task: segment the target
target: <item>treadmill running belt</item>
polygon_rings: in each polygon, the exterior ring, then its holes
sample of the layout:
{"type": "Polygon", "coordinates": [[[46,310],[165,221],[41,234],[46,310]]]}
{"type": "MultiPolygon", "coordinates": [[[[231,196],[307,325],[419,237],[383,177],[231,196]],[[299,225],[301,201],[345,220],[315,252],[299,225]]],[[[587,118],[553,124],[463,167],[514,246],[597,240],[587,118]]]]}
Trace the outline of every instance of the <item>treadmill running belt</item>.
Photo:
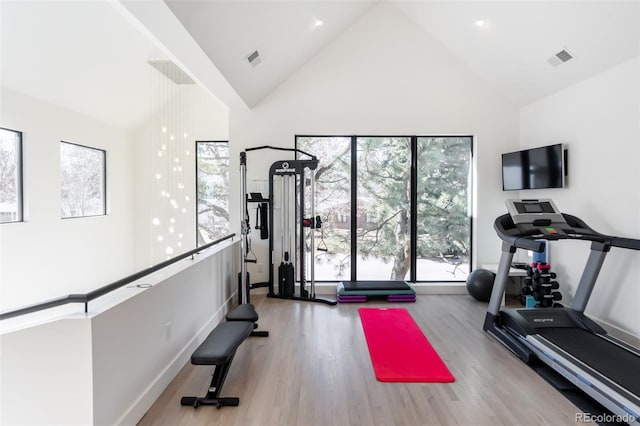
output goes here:
{"type": "Polygon", "coordinates": [[[540,328],[535,331],[543,337],[592,368],[635,395],[640,397],[640,357],[600,337],[580,328],[540,328]]]}

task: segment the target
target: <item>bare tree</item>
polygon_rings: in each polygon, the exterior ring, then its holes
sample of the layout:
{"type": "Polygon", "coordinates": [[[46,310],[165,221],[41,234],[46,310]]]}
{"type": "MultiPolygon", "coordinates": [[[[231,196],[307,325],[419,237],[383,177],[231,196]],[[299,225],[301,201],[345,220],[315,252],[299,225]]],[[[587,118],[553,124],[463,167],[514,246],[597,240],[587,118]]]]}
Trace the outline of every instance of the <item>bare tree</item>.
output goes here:
{"type": "Polygon", "coordinates": [[[197,204],[198,226],[198,239],[200,244],[210,241],[228,234],[230,228],[229,221],[229,151],[227,142],[199,142],[197,146],[198,178],[198,186],[197,190],[198,198],[197,204]]]}
{"type": "Polygon", "coordinates": [[[104,178],[105,152],[101,150],[62,142],[60,147],[61,187],[61,212],[63,217],[87,216],[104,214],[105,196],[104,178]]]}

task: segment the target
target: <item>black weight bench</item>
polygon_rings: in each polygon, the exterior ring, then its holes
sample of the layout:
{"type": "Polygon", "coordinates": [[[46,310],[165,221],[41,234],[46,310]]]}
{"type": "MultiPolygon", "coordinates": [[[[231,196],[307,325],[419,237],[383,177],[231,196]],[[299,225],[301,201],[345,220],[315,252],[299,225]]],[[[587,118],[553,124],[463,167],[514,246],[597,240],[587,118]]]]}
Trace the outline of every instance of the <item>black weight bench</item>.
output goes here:
{"type": "Polygon", "coordinates": [[[232,321],[219,324],[207,337],[191,356],[191,363],[195,365],[214,365],[215,367],[209,390],[205,397],[181,397],[181,405],[197,408],[201,405],[216,405],[218,409],[222,406],[239,406],[239,397],[220,397],[220,393],[235,354],[237,349],[242,342],[253,333],[254,323],[249,321],[232,321]]]}
{"type": "MultiPolygon", "coordinates": [[[[226,314],[226,320],[229,322],[234,322],[238,321],[247,322],[252,322],[254,329],[258,327],[257,322],[259,317],[257,312],[253,304],[248,303],[244,303],[239,305],[226,314]]],[[[252,331],[251,336],[260,337],[268,337],[269,333],[268,331],[252,331]]]]}

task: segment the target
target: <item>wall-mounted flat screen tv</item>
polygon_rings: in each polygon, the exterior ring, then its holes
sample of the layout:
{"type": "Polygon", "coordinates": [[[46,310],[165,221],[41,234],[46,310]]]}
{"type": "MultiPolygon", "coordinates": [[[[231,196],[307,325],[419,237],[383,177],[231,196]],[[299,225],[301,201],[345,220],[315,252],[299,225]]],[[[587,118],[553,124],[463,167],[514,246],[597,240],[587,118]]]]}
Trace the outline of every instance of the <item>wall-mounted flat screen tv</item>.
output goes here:
{"type": "Polygon", "coordinates": [[[562,144],[556,144],[547,146],[502,154],[502,176],[503,190],[520,190],[533,189],[562,188],[565,186],[566,152],[562,144]]]}

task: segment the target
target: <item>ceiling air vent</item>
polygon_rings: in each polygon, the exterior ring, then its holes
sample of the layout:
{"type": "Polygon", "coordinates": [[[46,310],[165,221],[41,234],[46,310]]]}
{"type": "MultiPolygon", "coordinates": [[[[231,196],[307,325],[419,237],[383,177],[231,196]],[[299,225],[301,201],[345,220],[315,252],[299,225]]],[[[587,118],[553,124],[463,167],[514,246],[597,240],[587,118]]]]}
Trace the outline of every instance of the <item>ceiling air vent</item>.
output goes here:
{"type": "Polygon", "coordinates": [[[260,55],[257,49],[256,49],[247,56],[246,55],[246,60],[254,67],[258,65],[261,61],[260,55]]]}
{"type": "Polygon", "coordinates": [[[548,61],[552,66],[556,67],[573,59],[573,55],[569,53],[565,48],[550,58],[548,61]]]}

